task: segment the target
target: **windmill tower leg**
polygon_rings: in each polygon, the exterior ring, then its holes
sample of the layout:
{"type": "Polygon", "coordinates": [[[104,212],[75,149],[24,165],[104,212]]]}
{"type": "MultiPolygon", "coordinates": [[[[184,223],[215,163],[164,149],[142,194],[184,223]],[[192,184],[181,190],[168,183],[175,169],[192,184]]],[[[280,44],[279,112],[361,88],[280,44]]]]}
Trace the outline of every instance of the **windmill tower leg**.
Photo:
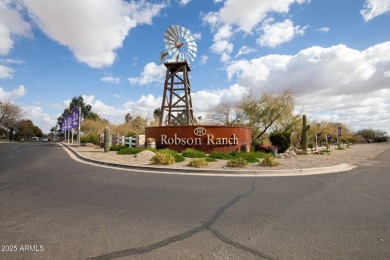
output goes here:
{"type": "Polygon", "coordinates": [[[192,102],[191,95],[191,89],[188,76],[190,69],[188,62],[184,61],[182,62],[176,62],[164,63],[167,69],[166,76],[164,84],[164,91],[161,109],[160,121],[159,124],[160,126],[167,125],[193,125],[194,121],[193,116],[192,102]]]}

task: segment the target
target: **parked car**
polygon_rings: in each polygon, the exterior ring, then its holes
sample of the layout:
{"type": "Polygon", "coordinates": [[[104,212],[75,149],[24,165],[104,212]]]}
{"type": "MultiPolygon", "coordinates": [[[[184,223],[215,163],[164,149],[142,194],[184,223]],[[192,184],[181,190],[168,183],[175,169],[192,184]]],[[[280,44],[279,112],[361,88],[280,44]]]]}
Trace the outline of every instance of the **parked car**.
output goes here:
{"type": "Polygon", "coordinates": [[[50,140],[47,138],[42,138],[41,141],[44,142],[48,142],[50,140]]]}

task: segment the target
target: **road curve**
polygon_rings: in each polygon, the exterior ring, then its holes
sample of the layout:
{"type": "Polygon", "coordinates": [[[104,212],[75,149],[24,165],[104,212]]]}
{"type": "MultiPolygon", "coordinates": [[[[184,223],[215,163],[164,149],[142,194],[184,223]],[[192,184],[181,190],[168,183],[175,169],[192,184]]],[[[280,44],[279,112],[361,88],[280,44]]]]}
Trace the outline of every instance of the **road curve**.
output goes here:
{"type": "Polygon", "coordinates": [[[84,164],[73,160],[59,145],[48,143],[1,143],[0,148],[0,229],[0,259],[117,259],[228,259],[390,259],[390,175],[389,170],[390,150],[348,172],[309,176],[254,178],[239,178],[168,175],[139,172],[130,172],[84,164]]]}

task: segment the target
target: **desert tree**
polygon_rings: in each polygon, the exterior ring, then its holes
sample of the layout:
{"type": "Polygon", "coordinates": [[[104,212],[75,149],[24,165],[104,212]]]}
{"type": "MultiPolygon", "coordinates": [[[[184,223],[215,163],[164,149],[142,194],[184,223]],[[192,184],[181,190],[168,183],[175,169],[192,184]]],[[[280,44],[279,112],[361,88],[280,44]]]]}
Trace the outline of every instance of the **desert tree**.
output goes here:
{"type": "Polygon", "coordinates": [[[23,109],[18,106],[14,104],[9,101],[2,101],[4,102],[0,102],[0,135],[4,134],[7,138],[8,139],[10,134],[15,130],[16,124],[23,116],[23,109]]]}
{"type": "Polygon", "coordinates": [[[240,107],[245,114],[245,118],[246,124],[252,127],[252,141],[255,142],[259,141],[265,133],[273,127],[273,130],[284,131],[292,131],[297,123],[296,115],[295,117],[294,113],[295,99],[293,91],[290,89],[285,89],[278,93],[275,93],[268,91],[263,92],[259,98],[254,95],[250,95],[240,101],[240,107]]]}
{"type": "Polygon", "coordinates": [[[217,125],[225,125],[229,126],[238,125],[242,125],[244,122],[245,115],[243,110],[238,103],[228,102],[220,102],[213,110],[213,111],[207,114],[206,117],[207,122],[217,125]]]}

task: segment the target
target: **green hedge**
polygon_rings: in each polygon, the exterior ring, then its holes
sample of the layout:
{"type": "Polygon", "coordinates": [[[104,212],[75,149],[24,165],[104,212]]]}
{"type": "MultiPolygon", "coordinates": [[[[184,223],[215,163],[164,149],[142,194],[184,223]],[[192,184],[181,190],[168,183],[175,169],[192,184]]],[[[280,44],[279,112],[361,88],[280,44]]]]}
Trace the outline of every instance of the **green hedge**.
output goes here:
{"type": "Polygon", "coordinates": [[[118,151],[122,149],[126,149],[127,147],[128,146],[117,144],[119,145],[114,145],[110,147],[110,151],[118,151]]]}
{"type": "Polygon", "coordinates": [[[192,158],[205,158],[208,156],[203,152],[192,148],[188,148],[183,151],[182,150],[182,155],[183,157],[192,158]]]}
{"type": "Polygon", "coordinates": [[[123,148],[125,149],[120,149],[117,153],[117,154],[126,155],[126,154],[130,154],[134,155],[139,153],[147,149],[145,148],[123,148]]]}
{"type": "Polygon", "coordinates": [[[233,159],[233,156],[229,153],[221,152],[217,152],[215,151],[211,153],[208,157],[210,158],[219,159],[228,160],[233,159]]]}

